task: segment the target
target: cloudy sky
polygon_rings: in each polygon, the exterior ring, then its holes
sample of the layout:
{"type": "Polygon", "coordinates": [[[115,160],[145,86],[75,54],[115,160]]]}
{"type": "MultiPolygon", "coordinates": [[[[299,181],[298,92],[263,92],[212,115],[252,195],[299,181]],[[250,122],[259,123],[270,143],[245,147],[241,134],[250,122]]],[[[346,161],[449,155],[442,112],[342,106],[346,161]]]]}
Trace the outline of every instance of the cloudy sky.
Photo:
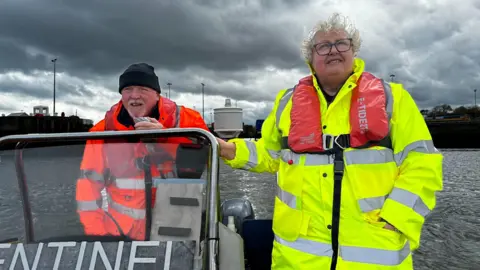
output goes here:
{"type": "Polygon", "coordinates": [[[223,106],[225,98],[230,98],[244,109],[245,123],[251,123],[266,116],[278,91],[292,86],[308,71],[301,57],[300,46],[302,39],[317,20],[324,19],[336,11],[349,16],[360,30],[363,43],[359,56],[365,60],[367,70],[386,79],[395,74],[395,80],[402,82],[422,109],[445,103],[455,105],[474,104],[473,88],[480,88],[480,30],[480,2],[473,0],[421,0],[414,1],[350,0],[325,1],[321,0],[180,0],[87,0],[79,1],[25,0],[1,0],[0,8],[0,113],[31,112],[34,105],[46,105],[53,108],[53,64],[50,59],[57,58],[56,111],[74,114],[97,121],[101,119],[108,108],[119,100],[118,77],[129,64],[146,61],[155,67],[164,93],[168,92],[167,82],[172,82],[171,97],[178,102],[202,111],[201,83],[205,83],[205,119],[211,122],[211,108],[223,106]]]}

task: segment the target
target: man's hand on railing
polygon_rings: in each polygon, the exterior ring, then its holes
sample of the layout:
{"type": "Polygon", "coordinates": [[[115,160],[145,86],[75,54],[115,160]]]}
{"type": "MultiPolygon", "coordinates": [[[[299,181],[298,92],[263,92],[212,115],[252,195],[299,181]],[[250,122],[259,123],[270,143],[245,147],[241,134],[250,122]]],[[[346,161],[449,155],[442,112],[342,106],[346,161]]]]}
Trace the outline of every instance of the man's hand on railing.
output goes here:
{"type": "Polygon", "coordinates": [[[220,156],[225,159],[230,160],[234,159],[236,155],[236,145],[233,143],[224,141],[223,139],[217,138],[220,148],[220,156]]]}

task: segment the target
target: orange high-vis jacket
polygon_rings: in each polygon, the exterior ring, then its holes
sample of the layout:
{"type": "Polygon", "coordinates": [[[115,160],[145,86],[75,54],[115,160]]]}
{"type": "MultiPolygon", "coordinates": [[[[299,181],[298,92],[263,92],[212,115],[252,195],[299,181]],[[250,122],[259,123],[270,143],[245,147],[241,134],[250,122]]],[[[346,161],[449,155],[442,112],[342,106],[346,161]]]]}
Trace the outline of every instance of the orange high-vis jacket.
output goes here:
{"type": "MultiPolygon", "coordinates": [[[[115,143],[102,140],[87,140],[81,165],[81,175],[77,181],[76,192],[77,210],[86,235],[109,235],[118,236],[123,235],[135,240],[145,240],[145,218],[146,214],[145,187],[145,172],[141,165],[143,156],[150,155],[156,162],[150,167],[152,178],[168,178],[175,177],[176,172],[173,166],[173,161],[179,143],[192,143],[188,138],[170,138],[158,144],[153,144],[153,155],[152,149],[148,150],[144,142],[123,142],[115,143]],[[108,213],[102,209],[102,197],[101,190],[106,189],[108,205],[108,213]]],[[[158,104],[159,122],[166,128],[180,127],[187,128],[200,128],[209,131],[208,127],[198,112],[176,104],[167,98],[161,97],[158,104]]],[[[127,127],[118,121],[118,116],[124,108],[120,101],[107,112],[105,118],[91,128],[91,132],[110,130],[134,130],[133,126],[127,127]]],[[[152,207],[154,204],[156,189],[154,184],[152,188],[152,207]]]]}

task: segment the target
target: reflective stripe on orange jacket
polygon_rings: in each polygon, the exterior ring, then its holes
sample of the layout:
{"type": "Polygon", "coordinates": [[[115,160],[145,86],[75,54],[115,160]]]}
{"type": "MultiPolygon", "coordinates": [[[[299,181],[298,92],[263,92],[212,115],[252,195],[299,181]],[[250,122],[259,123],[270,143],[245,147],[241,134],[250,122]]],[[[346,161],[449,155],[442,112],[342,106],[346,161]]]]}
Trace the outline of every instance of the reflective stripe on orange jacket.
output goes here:
{"type": "MultiPolygon", "coordinates": [[[[124,234],[132,239],[141,240],[145,238],[145,192],[144,171],[141,167],[141,160],[145,155],[155,156],[158,165],[151,165],[152,178],[168,178],[175,177],[176,172],[172,161],[175,157],[176,150],[179,143],[192,143],[188,138],[170,138],[158,144],[150,144],[155,149],[147,148],[145,142],[106,143],[102,140],[93,140],[87,141],[81,166],[81,174],[77,182],[76,197],[80,219],[86,235],[119,235],[124,234]],[[108,207],[108,213],[102,209],[102,188],[106,188],[108,207]]],[[[198,112],[182,106],[178,106],[171,100],[161,97],[158,104],[158,120],[165,128],[180,127],[202,128],[208,131],[208,128],[198,112]]],[[[134,130],[133,126],[125,126],[118,119],[123,109],[120,101],[107,112],[106,117],[94,126],[90,131],[92,132],[108,130],[134,130]]],[[[154,183],[152,187],[152,207],[154,204],[156,189],[154,183]]]]}

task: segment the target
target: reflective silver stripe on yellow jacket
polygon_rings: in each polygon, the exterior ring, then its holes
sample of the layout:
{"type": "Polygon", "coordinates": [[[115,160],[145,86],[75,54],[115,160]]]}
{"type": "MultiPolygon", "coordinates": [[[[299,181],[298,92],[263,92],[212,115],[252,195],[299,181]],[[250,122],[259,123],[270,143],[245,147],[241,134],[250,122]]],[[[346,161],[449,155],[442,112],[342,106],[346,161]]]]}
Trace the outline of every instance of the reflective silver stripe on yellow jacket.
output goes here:
{"type": "MultiPolygon", "coordinates": [[[[247,163],[241,168],[244,169],[249,170],[253,168],[259,164],[259,160],[257,150],[254,142],[245,140],[246,145],[249,152],[249,157],[247,163]]],[[[267,150],[267,151],[272,159],[276,159],[279,157],[279,153],[277,151],[271,150],[267,150]]]]}
{"type": "Polygon", "coordinates": [[[328,155],[303,154],[299,154],[295,153],[288,149],[281,149],[280,154],[281,160],[287,163],[291,162],[292,165],[300,165],[301,163],[300,161],[302,156],[304,156],[305,160],[303,164],[305,166],[312,166],[325,165],[333,163],[333,158],[332,158],[328,155]]]}
{"type": "MultiPolygon", "coordinates": [[[[401,250],[384,250],[373,248],[346,246],[339,245],[339,256],[345,261],[373,264],[393,266],[401,264],[405,258],[410,254],[410,246],[408,240],[401,250]]],[[[299,238],[295,241],[291,242],[283,239],[276,235],[275,236],[275,241],[282,245],[289,247],[296,250],[318,256],[331,257],[333,252],[330,243],[323,243],[307,239],[299,238]]]]}
{"type": "MultiPolygon", "coordinates": [[[[340,245],[339,250],[339,256],[345,261],[384,265],[399,265],[410,253],[410,246],[408,240],[401,250],[385,250],[374,248],[347,246],[340,245]]],[[[282,245],[287,246],[293,249],[303,252],[318,256],[324,256],[331,257],[332,255],[331,243],[324,243],[302,238],[299,238],[293,242],[283,239],[277,235],[275,235],[275,241],[282,245]]],[[[296,209],[296,204],[297,198],[292,194],[283,190],[277,186],[277,197],[291,208],[296,209]]]]}
{"type": "Polygon", "coordinates": [[[276,125],[278,130],[281,130],[279,125],[281,117],[282,114],[288,102],[292,96],[294,89],[295,88],[291,88],[287,90],[286,90],[283,95],[279,101],[279,104],[276,111],[276,125]]]}
{"type": "MultiPolygon", "coordinates": [[[[405,152],[415,151],[425,153],[437,153],[438,151],[433,145],[431,141],[414,142],[410,145],[417,145],[417,147],[405,147],[406,151],[393,155],[393,151],[390,149],[383,149],[379,150],[371,149],[361,149],[344,152],[344,156],[346,165],[365,164],[377,164],[393,162],[400,166],[407,154],[405,152]],[[425,148],[418,147],[423,145],[425,148]]],[[[394,200],[412,209],[419,214],[425,217],[430,211],[421,198],[421,197],[409,191],[395,187],[390,194],[385,196],[366,198],[359,200],[358,203],[363,213],[382,208],[384,203],[387,198],[394,200]]],[[[305,157],[305,166],[326,165],[332,163],[332,158],[326,155],[321,155],[303,154],[305,157]]],[[[285,162],[292,161],[292,164],[300,164],[300,158],[302,155],[294,153],[289,150],[281,150],[281,159],[285,162]]]]}
{"type": "MultiPolygon", "coordinates": [[[[346,165],[358,164],[378,164],[390,162],[395,162],[392,149],[383,149],[379,150],[371,149],[354,149],[356,150],[348,151],[344,152],[344,159],[346,165]]],[[[304,154],[299,154],[295,153],[290,150],[286,149],[281,149],[280,154],[281,160],[285,162],[297,165],[312,166],[324,165],[333,164],[333,158],[328,155],[304,154]],[[300,161],[302,156],[305,156],[303,165],[300,161]]]]}
{"type": "MultiPolygon", "coordinates": [[[[397,166],[401,166],[403,162],[410,152],[418,152],[428,154],[434,154],[439,152],[434,146],[433,141],[429,140],[427,141],[420,141],[414,142],[406,146],[404,150],[394,155],[392,149],[373,150],[375,149],[361,149],[345,152],[345,159],[346,165],[359,164],[375,164],[391,162],[395,162],[397,166]]],[[[377,197],[361,199],[358,203],[363,213],[382,208],[385,201],[388,198],[404,205],[412,209],[425,218],[431,211],[422,200],[421,197],[407,190],[395,187],[389,195],[377,197]]]]}
{"type": "Polygon", "coordinates": [[[384,89],[386,100],[386,109],[387,115],[389,122],[390,122],[393,112],[393,106],[394,102],[393,99],[393,95],[392,90],[390,84],[382,80],[382,82],[384,89]]]}
{"type": "Polygon", "coordinates": [[[431,140],[421,140],[423,141],[418,141],[411,143],[404,148],[404,150],[396,154],[395,155],[395,160],[398,166],[400,166],[406,158],[410,152],[416,152],[428,154],[432,154],[439,153],[439,152],[434,145],[433,141],[431,140]]]}
{"type": "MultiPolygon", "coordinates": [[[[395,162],[397,166],[401,166],[401,164],[408,154],[408,152],[414,151],[424,153],[435,153],[439,151],[433,145],[433,141],[419,141],[411,144],[403,151],[394,155],[392,149],[358,149],[344,152],[344,157],[346,165],[365,164],[379,164],[391,162],[395,162]]],[[[409,191],[402,189],[394,188],[389,196],[384,196],[360,199],[358,203],[362,212],[368,212],[373,210],[382,208],[386,199],[389,198],[405,205],[411,208],[416,212],[425,217],[430,211],[419,196],[409,191]]],[[[297,154],[283,148],[280,152],[281,159],[285,162],[290,162],[296,165],[300,165],[301,156],[305,156],[304,166],[314,166],[332,164],[334,159],[327,155],[303,154],[297,154]]],[[[258,157],[254,143],[246,140],[247,147],[249,150],[249,159],[244,168],[249,169],[255,167],[258,163],[258,157]]],[[[270,155],[274,158],[278,156],[277,152],[273,151],[269,151],[270,155]]]]}

